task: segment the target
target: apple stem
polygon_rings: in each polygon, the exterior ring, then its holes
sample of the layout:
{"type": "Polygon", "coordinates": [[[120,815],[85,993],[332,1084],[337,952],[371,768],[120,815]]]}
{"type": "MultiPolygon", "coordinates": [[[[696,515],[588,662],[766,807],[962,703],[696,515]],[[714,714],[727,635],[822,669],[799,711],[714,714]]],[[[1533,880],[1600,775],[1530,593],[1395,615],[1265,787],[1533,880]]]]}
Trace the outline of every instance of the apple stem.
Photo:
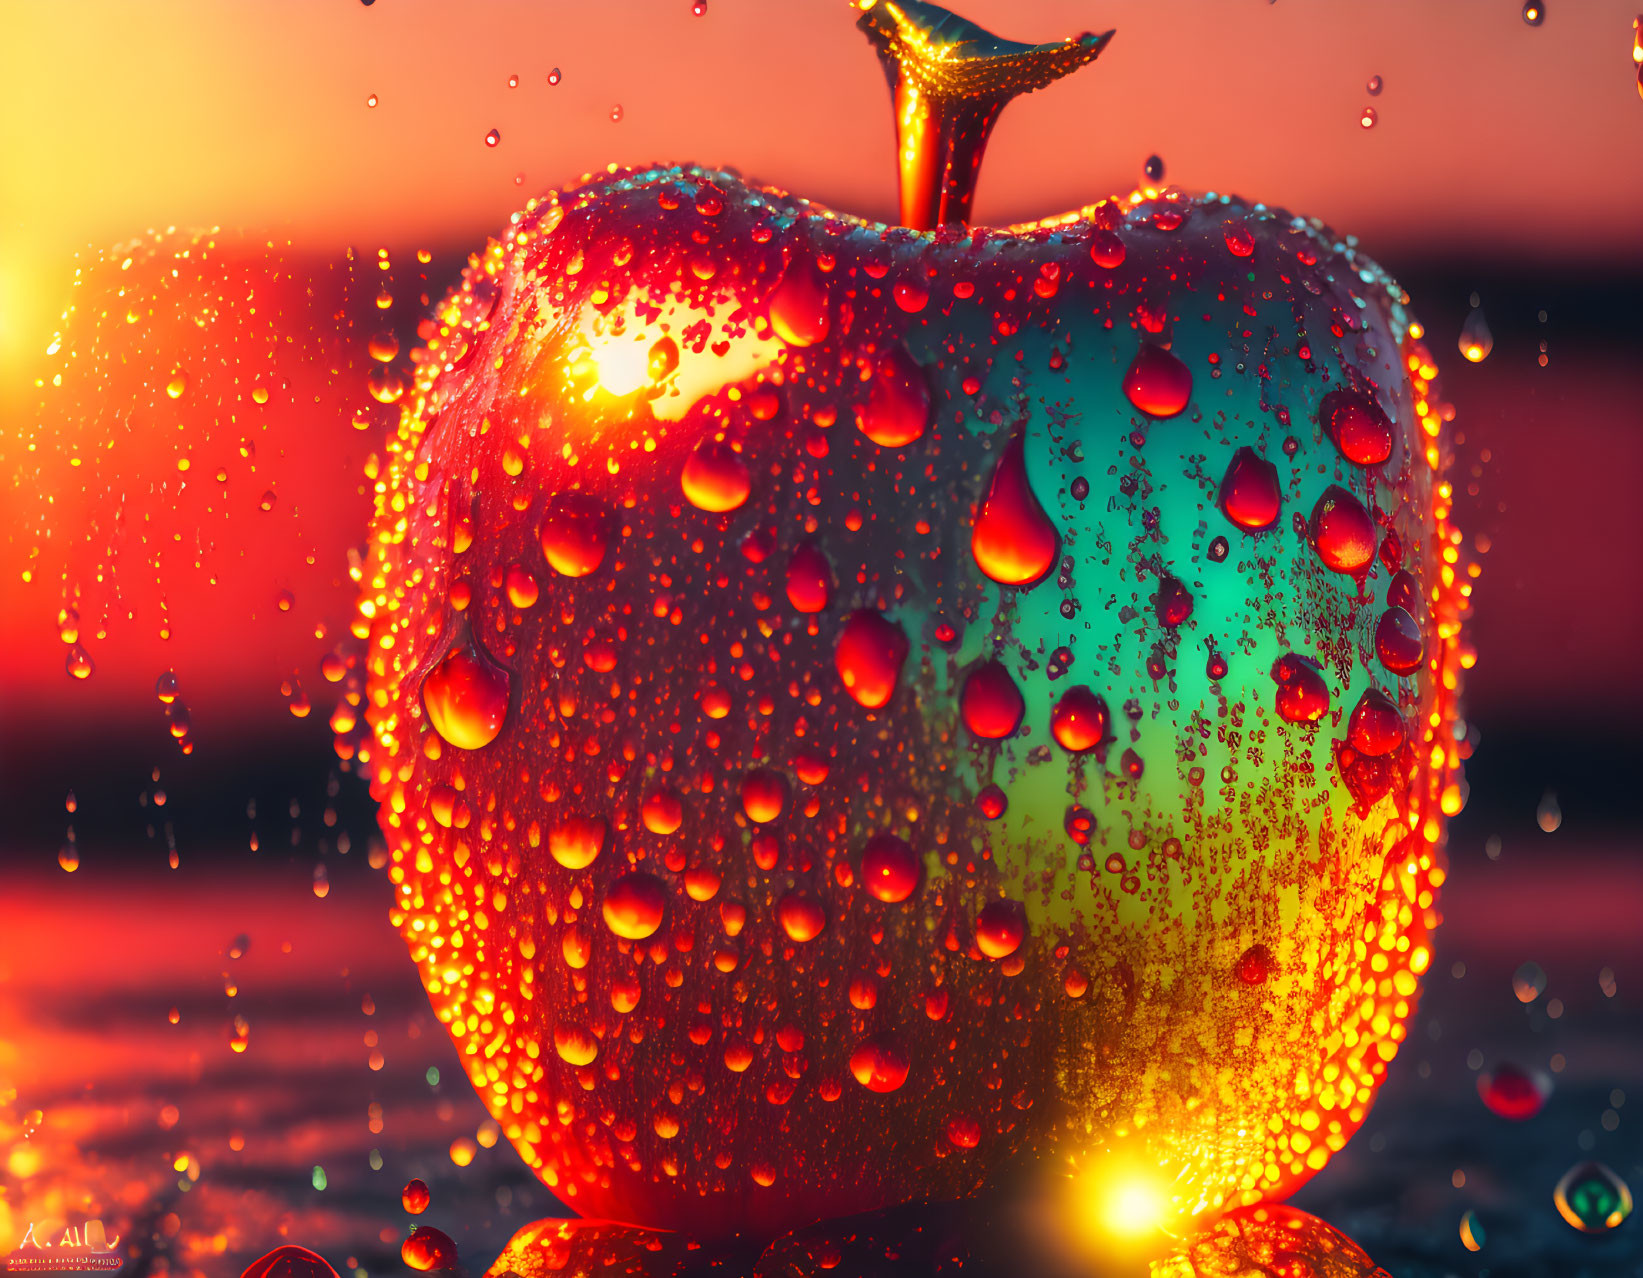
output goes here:
{"type": "Polygon", "coordinates": [[[988,137],[1002,109],[1014,96],[1039,89],[1096,59],[1115,33],[1086,34],[1050,44],[1030,45],[1003,40],[939,6],[919,0],[868,0],[857,24],[878,51],[891,91],[896,124],[901,223],[916,230],[931,230],[952,222],[968,223],[978,175],[988,137]]]}

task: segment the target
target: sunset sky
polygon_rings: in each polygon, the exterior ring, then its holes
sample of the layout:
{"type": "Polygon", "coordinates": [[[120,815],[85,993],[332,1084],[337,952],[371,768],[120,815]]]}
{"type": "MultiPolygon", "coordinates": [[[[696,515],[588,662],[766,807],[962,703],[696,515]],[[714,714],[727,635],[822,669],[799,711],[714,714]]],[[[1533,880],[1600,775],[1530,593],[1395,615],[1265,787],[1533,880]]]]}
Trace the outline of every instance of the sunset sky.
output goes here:
{"type": "MultiPolygon", "coordinates": [[[[724,164],[852,211],[887,216],[895,194],[884,80],[844,0],[713,0],[699,19],[688,0],[604,0],[594,3],[307,0],[65,0],[65,4],[8,4],[0,58],[0,351],[10,364],[51,320],[69,253],[161,226],[218,223],[333,243],[476,242],[528,194],[609,162],[692,159],[724,164]]],[[[1109,26],[1119,33],[1097,65],[1009,109],[995,135],[978,197],[978,220],[1005,222],[1050,213],[1131,184],[1149,152],[1164,156],[1168,179],[1189,187],[1234,190],[1324,217],[1385,251],[1487,246],[1540,259],[1643,257],[1643,113],[1630,54],[1635,0],[1554,1],[1542,27],[1525,25],[1517,0],[1398,0],[1356,5],[1248,0],[969,0],[965,15],[1014,39],[1043,40],[1109,26]],[[1366,131],[1358,117],[1372,103],[1380,122],[1366,131]],[[1378,98],[1365,91],[1373,74],[1385,81],[1378,98]]]]}

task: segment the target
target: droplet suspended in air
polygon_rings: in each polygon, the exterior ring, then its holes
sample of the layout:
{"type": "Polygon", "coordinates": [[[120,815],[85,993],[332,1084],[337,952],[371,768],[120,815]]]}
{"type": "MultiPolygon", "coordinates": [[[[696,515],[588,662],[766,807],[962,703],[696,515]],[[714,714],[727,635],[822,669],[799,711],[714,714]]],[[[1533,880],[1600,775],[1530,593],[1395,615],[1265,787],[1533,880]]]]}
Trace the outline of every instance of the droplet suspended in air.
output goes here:
{"type": "Polygon", "coordinates": [[[1361,127],[1366,130],[1374,128],[1378,121],[1378,114],[1372,106],[1366,106],[1361,110],[1359,122],[1361,127]]]}
{"type": "Polygon", "coordinates": [[[418,1178],[411,1180],[404,1185],[401,1197],[404,1210],[413,1215],[418,1215],[425,1211],[431,1202],[431,1195],[428,1187],[424,1181],[418,1178]]]}
{"type": "Polygon", "coordinates": [[[401,1244],[402,1261],[409,1267],[421,1271],[454,1268],[458,1263],[458,1253],[455,1243],[443,1232],[433,1226],[418,1226],[401,1244]]]}
{"type": "Polygon", "coordinates": [[[65,670],[70,677],[82,681],[90,678],[95,670],[95,665],[88,651],[78,642],[74,642],[69,647],[65,657],[65,670]]]}
{"type": "Polygon", "coordinates": [[[861,1086],[872,1092],[885,1093],[896,1091],[904,1083],[910,1068],[907,1056],[897,1040],[887,1034],[865,1038],[851,1054],[849,1065],[852,1075],[861,1086]]]}
{"type": "Polygon", "coordinates": [[[1562,824],[1563,816],[1556,791],[1546,790],[1540,800],[1536,810],[1536,821],[1539,828],[1547,834],[1556,832],[1562,824]]]}
{"type": "Polygon", "coordinates": [[[562,576],[577,578],[589,575],[599,568],[605,556],[609,531],[609,515],[600,503],[585,494],[571,492],[558,495],[550,501],[539,531],[540,545],[551,567],[562,576]]]}
{"type": "Polygon", "coordinates": [[[1533,1003],[1546,989],[1546,974],[1537,962],[1527,961],[1519,966],[1515,971],[1512,978],[1514,995],[1520,1003],[1527,1005],[1533,1003]]]}
{"type": "Polygon", "coordinates": [[[613,105],[610,110],[609,117],[612,122],[619,122],[622,120],[624,113],[622,105],[618,103],[613,105]]]}
{"type": "Polygon", "coordinates": [[[560,68],[556,66],[550,70],[547,76],[547,83],[551,86],[556,86],[561,82],[562,76],[560,68]]]}
{"type": "Polygon", "coordinates": [[[1347,389],[1338,389],[1325,395],[1319,405],[1318,420],[1325,432],[1346,459],[1360,466],[1376,465],[1387,460],[1392,450],[1393,432],[1390,420],[1370,395],[1347,389]]]}
{"type": "Polygon", "coordinates": [[[855,408],[855,418],[859,430],[875,443],[888,448],[904,448],[922,436],[927,426],[930,408],[929,390],[921,369],[904,348],[897,346],[879,359],[869,386],[866,400],[855,408]]]}
{"type": "Polygon", "coordinates": [[[1007,899],[999,899],[988,903],[977,915],[975,931],[976,944],[984,955],[992,959],[1004,959],[1015,953],[1025,939],[1027,928],[1025,909],[1021,903],[1007,899]]]}
{"type": "Polygon", "coordinates": [[[1476,1086],[1480,1098],[1488,1109],[1498,1117],[1519,1122],[1532,1118],[1540,1112],[1551,1091],[1551,1080],[1543,1074],[1529,1072],[1504,1062],[1493,1070],[1479,1075],[1476,1086]]]}
{"type": "Polygon", "coordinates": [[[1162,158],[1155,153],[1147,157],[1143,165],[1143,175],[1149,183],[1156,184],[1162,180],[1165,173],[1165,164],[1162,158]]]}
{"type": "Polygon", "coordinates": [[[1545,6],[1542,0],[1528,0],[1522,10],[1522,17],[1524,22],[1531,27],[1538,27],[1542,25],[1545,19],[1545,6]]]}
{"type": "Polygon", "coordinates": [[[867,841],[862,858],[863,884],[869,895],[882,902],[893,904],[905,901],[918,886],[920,870],[918,857],[909,843],[892,833],[885,831],[874,835],[867,841]]]}
{"type": "Polygon", "coordinates": [[[1134,407],[1152,417],[1165,419],[1178,415],[1186,408],[1192,393],[1193,380],[1191,370],[1170,351],[1154,343],[1143,341],[1122,382],[1122,390],[1134,407]]]}
{"type": "Polygon", "coordinates": [[[1229,520],[1246,531],[1257,532],[1271,527],[1281,511],[1281,493],[1276,467],[1247,446],[1238,449],[1226,471],[1219,490],[1218,503],[1229,520]]]}
{"type": "Polygon", "coordinates": [[[1027,472],[1023,436],[1018,433],[1011,437],[998,461],[972,527],[971,548],[978,567],[988,577],[1001,584],[1020,587],[1031,585],[1044,577],[1054,565],[1059,543],[1059,532],[1032,491],[1027,472]]]}
{"type": "Polygon", "coordinates": [[[960,712],[967,728],[977,737],[989,741],[1006,739],[1017,730],[1025,712],[1025,698],[1001,662],[991,660],[978,665],[967,674],[960,695],[960,712]]]}
{"type": "Polygon", "coordinates": [[[501,137],[499,130],[495,128],[491,128],[486,134],[484,139],[485,145],[489,148],[494,148],[499,144],[501,137]]]}
{"type": "Polygon", "coordinates": [[[1372,562],[1376,549],[1375,520],[1354,494],[1337,485],[1331,485],[1320,497],[1313,510],[1309,526],[1312,545],[1325,566],[1337,573],[1359,573],[1372,562]]]}
{"type": "Polygon", "coordinates": [[[1051,718],[1051,733],[1062,748],[1073,753],[1081,753],[1097,747],[1106,737],[1110,722],[1110,713],[1104,698],[1084,685],[1078,685],[1067,690],[1053,708],[1051,718]]]}
{"type": "Polygon", "coordinates": [[[1315,723],[1328,712],[1330,701],[1328,687],[1316,662],[1302,654],[1290,653],[1279,658],[1272,667],[1272,676],[1277,685],[1275,707],[1280,717],[1289,723],[1315,723]]]}
{"type": "Polygon", "coordinates": [[[1377,96],[1382,92],[1384,85],[1383,78],[1377,74],[1371,76],[1366,84],[1366,92],[1371,96],[1377,96]]]}
{"type": "Polygon", "coordinates": [[[1560,1179],[1554,1190],[1554,1204],[1560,1215],[1571,1227],[1586,1233],[1604,1233],[1621,1225],[1633,1211],[1633,1199],[1629,1187],[1615,1172],[1602,1163],[1591,1161],[1575,1165],[1560,1179]]]}
{"type": "Polygon", "coordinates": [[[887,704],[895,692],[901,669],[909,650],[909,643],[901,628],[876,611],[864,609],[851,614],[840,631],[835,652],[835,666],[850,696],[866,709],[879,709],[887,704]]]}
{"type": "Polygon", "coordinates": [[[603,918],[610,931],[621,938],[634,941],[647,939],[660,928],[665,906],[665,891],[660,881],[650,874],[642,871],[634,871],[620,877],[612,884],[605,897],[602,908],[603,918]]]}
{"type": "Polygon", "coordinates": [[[726,513],[743,506],[751,491],[751,479],[748,468],[739,454],[723,441],[708,439],[690,454],[685,463],[681,476],[681,487],[688,500],[699,509],[712,513],[726,513]]]}
{"type": "Polygon", "coordinates": [[[427,674],[422,687],[422,701],[432,726],[442,739],[458,749],[477,750],[491,743],[502,730],[509,704],[509,673],[486,654],[463,625],[465,630],[456,637],[445,657],[427,674]]]}
{"type": "Polygon", "coordinates": [[[1481,306],[1474,306],[1463,323],[1458,345],[1461,353],[1470,363],[1481,363],[1493,349],[1493,337],[1481,306]]]}

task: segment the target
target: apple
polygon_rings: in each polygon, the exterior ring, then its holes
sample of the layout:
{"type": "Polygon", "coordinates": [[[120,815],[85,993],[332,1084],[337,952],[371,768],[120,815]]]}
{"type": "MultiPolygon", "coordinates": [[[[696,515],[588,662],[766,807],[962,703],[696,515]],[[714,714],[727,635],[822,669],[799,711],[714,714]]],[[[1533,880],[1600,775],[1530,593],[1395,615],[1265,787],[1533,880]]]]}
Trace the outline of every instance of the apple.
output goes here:
{"type": "Polygon", "coordinates": [[[1320,1168],[1362,1122],[1413,1013],[1441,882],[1443,823],[1461,801],[1456,721],[1468,571],[1450,513],[1447,416],[1405,295],[1377,265],[1319,223],[1234,197],[1147,190],[1004,231],[963,226],[984,130],[1006,98],[1094,58],[1107,37],[1011,46],[929,5],[879,3],[861,18],[887,64],[902,130],[904,222],[883,226],[695,165],[612,171],[526,205],[441,305],[379,477],[356,632],[367,646],[367,763],[390,851],[396,920],[474,1085],[527,1164],[577,1213],[714,1236],[775,1233],[822,1218],[970,1193],[1031,1152],[1072,1167],[1090,1194],[1164,1222],[1288,1192],[1320,1168]]]}

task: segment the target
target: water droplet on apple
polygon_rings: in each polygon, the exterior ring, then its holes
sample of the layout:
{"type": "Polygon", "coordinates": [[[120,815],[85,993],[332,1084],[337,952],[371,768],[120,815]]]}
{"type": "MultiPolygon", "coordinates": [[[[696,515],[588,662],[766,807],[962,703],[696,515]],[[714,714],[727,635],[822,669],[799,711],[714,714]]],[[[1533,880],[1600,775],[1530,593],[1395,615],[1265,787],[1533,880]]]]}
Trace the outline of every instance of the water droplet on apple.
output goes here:
{"type": "Polygon", "coordinates": [[[1193,381],[1191,372],[1183,362],[1171,352],[1151,342],[1143,342],[1123,379],[1122,387],[1126,396],[1137,409],[1155,418],[1170,418],[1182,412],[1190,400],[1193,381]]]}
{"type": "Polygon", "coordinates": [[[919,860],[911,845],[891,832],[885,831],[871,836],[864,849],[862,859],[863,885],[868,893],[879,901],[893,904],[905,901],[917,889],[920,873],[919,860]]]}
{"type": "Polygon", "coordinates": [[[743,778],[740,793],[744,813],[756,824],[767,824],[778,819],[786,805],[788,788],[786,780],[780,773],[770,769],[753,769],[743,778]]]}
{"type": "Polygon", "coordinates": [[[1255,986],[1263,984],[1270,979],[1276,970],[1276,961],[1269,948],[1262,944],[1255,944],[1246,949],[1239,958],[1235,966],[1235,974],[1239,982],[1248,986],[1255,986]]]}
{"type": "Polygon", "coordinates": [[[1051,718],[1051,733],[1062,748],[1073,753],[1085,752],[1098,746],[1106,737],[1110,722],[1110,713],[1104,698],[1083,684],[1067,689],[1053,708],[1051,718]]]}
{"type": "Polygon", "coordinates": [[[1021,903],[1006,898],[987,903],[976,918],[976,944],[984,955],[992,959],[1004,959],[1015,953],[1025,938],[1027,930],[1025,909],[1021,903]]]}
{"type": "Polygon", "coordinates": [[[485,654],[464,623],[445,656],[425,677],[422,688],[422,701],[434,729],[445,742],[459,749],[478,750],[491,743],[502,730],[509,706],[509,672],[485,654]]]}
{"type": "Polygon", "coordinates": [[[826,928],[827,918],[825,910],[821,903],[813,897],[800,892],[788,892],[777,902],[776,912],[778,921],[788,938],[797,943],[806,943],[816,938],[826,928]]]}
{"type": "Polygon", "coordinates": [[[607,823],[601,818],[577,814],[567,814],[550,825],[548,836],[549,852],[555,862],[567,869],[580,870],[592,864],[602,851],[607,833],[607,823]]]}
{"type": "Polygon", "coordinates": [[[1393,753],[1403,745],[1406,735],[1404,720],[1395,703],[1387,694],[1375,687],[1365,691],[1350,715],[1347,735],[1348,743],[1363,756],[1380,757],[1393,753]]]}
{"type": "Polygon", "coordinates": [[[1242,447],[1237,450],[1224,476],[1218,495],[1219,505],[1230,521],[1246,531],[1257,532],[1271,527],[1277,519],[1281,508],[1281,494],[1276,467],[1249,447],[1242,447]]]}
{"type": "Polygon", "coordinates": [[[1310,658],[1300,654],[1290,653],[1281,657],[1274,663],[1271,673],[1277,685],[1275,704],[1280,717],[1290,723],[1315,723],[1328,712],[1330,701],[1328,688],[1318,664],[1310,658]]]}
{"type": "Polygon", "coordinates": [[[909,651],[909,642],[900,628],[876,611],[863,609],[852,613],[840,631],[835,652],[835,665],[848,692],[857,703],[868,709],[879,709],[888,703],[895,691],[902,665],[909,651]]]}
{"type": "Polygon", "coordinates": [[[658,835],[669,835],[678,830],[683,822],[683,802],[677,791],[664,787],[651,792],[641,804],[640,813],[641,819],[647,830],[658,835]]]}
{"type": "Polygon", "coordinates": [[[960,711],[965,724],[974,735],[984,740],[1000,740],[1014,734],[1025,712],[1025,699],[1001,662],[989,660],[973,668],[966,677],[960,693],[960,711]]]}
{"type": "Polygon", "coordinates": [[[1338,485],[1331,485],[1320,497],[1314,507],[1309,525],[1311,541],[1319,557],[1328,568],[1338,573],[1359,573],[1372,562],[1376,549],[1375,523],[1372,516],[1352,493],[1338,485]]]}
{"type": "Polygon", "coordinates": [[[699,509],[713,513],[724,513],[737,509],[745,503],[751,491],[750,474],[740,455],[725,442],[708,439],[693,451],[687,459],[681,475],[681,487],[688,500],[699,509]]]}
{"type": "Polygon", "coordinates": [[[1169,574],[1165,574],[1160,577],[1154,600],[1155,614],[1162,625],[1170,627],[1178,627],[1186,621],[1192,613],[1194,600],[1189,590],[1180,580],[1169,574]]]}
{"type": "Polygon", "coordinates": [[[812,544],[807,542],[798,547],[789,559],[785,581],[786,594],[793,607],[799,612],[809,614],[821,612],[829,605],[833,586],[831,568],[824,554],[812,544]]]}
{"type": "Polygon", "coordinates": [[[602,907],[603,918],[610,931],[619,937],[634,941],[647,939],[660,928],[665,906],[665,890],[657,877],[642,871],[632,871],[618,878],[607,891],[602,907]]]}
{"type": "Polygon", "coordinates": [[[851,1054],[849,1065],[852,1075],[861,1086],[872,1092],[885,1093],[896,1091],[904,1083],[910,1068],[906,1053],[896,1039],[889,1035],[878,1035],[862,1040],[851,1054]]]}
{"type": "Polygon", "coordinates": [[[1099,227],[1093,234],[1090,247],[1090,255],[1095,264],[1105,269],[1115,269],[1122,264],[1126,256],[1126,249],[1123,241],[1114,231],[1099,227]]]}
{"type": "Polygon", "coordinates": [[[560,494],[550,501],[540,528],[540,544],[550,566],[560,575],[575,578],[586,576],[598,569],[605,556],[609,531],[609,515],[600,503],[585,494],[570,492],[560,494]]]}
{"type": "Polygon", "coordinates": [[[929,392],[922,371],[903,347],[897,346],[880,358],[870,382],[866,401],[855,408],[857,427],[872,441],[884,447],[902,448],[922,437],[927,425],[930,405],[929,392]]]}
{"type": "Polygon", "coordinates": [[[1370,395],[1353,390],[1337,389],[1326,394],[1320,403],[1317,420],[1345,458],[1360,466],[1376,465],[1387,460],[1392,450],[1393,432],[1390,420],[1370,395]]]}
{"type": "Polygon", "coordinates": [[[971,548],[978,567],[991,579],[1004,585],[1027,586],[1043,578],[1055,563],[1060,534],[1031,489],[1027,473],[1023,438],[1019,433],[1011,437],[997,463],[972,529],[971,548]]]}
{"type": "Polygon", "coordinates": [[[1414,618],[1404,608],[1395,606],[1387,609],[1380,617],[1375,632],[1376,651],[1383,666],[1396,675],[1407,676],[1419,669],[1424,658],[1424,644],[1419,627],[1414,618]]]}

